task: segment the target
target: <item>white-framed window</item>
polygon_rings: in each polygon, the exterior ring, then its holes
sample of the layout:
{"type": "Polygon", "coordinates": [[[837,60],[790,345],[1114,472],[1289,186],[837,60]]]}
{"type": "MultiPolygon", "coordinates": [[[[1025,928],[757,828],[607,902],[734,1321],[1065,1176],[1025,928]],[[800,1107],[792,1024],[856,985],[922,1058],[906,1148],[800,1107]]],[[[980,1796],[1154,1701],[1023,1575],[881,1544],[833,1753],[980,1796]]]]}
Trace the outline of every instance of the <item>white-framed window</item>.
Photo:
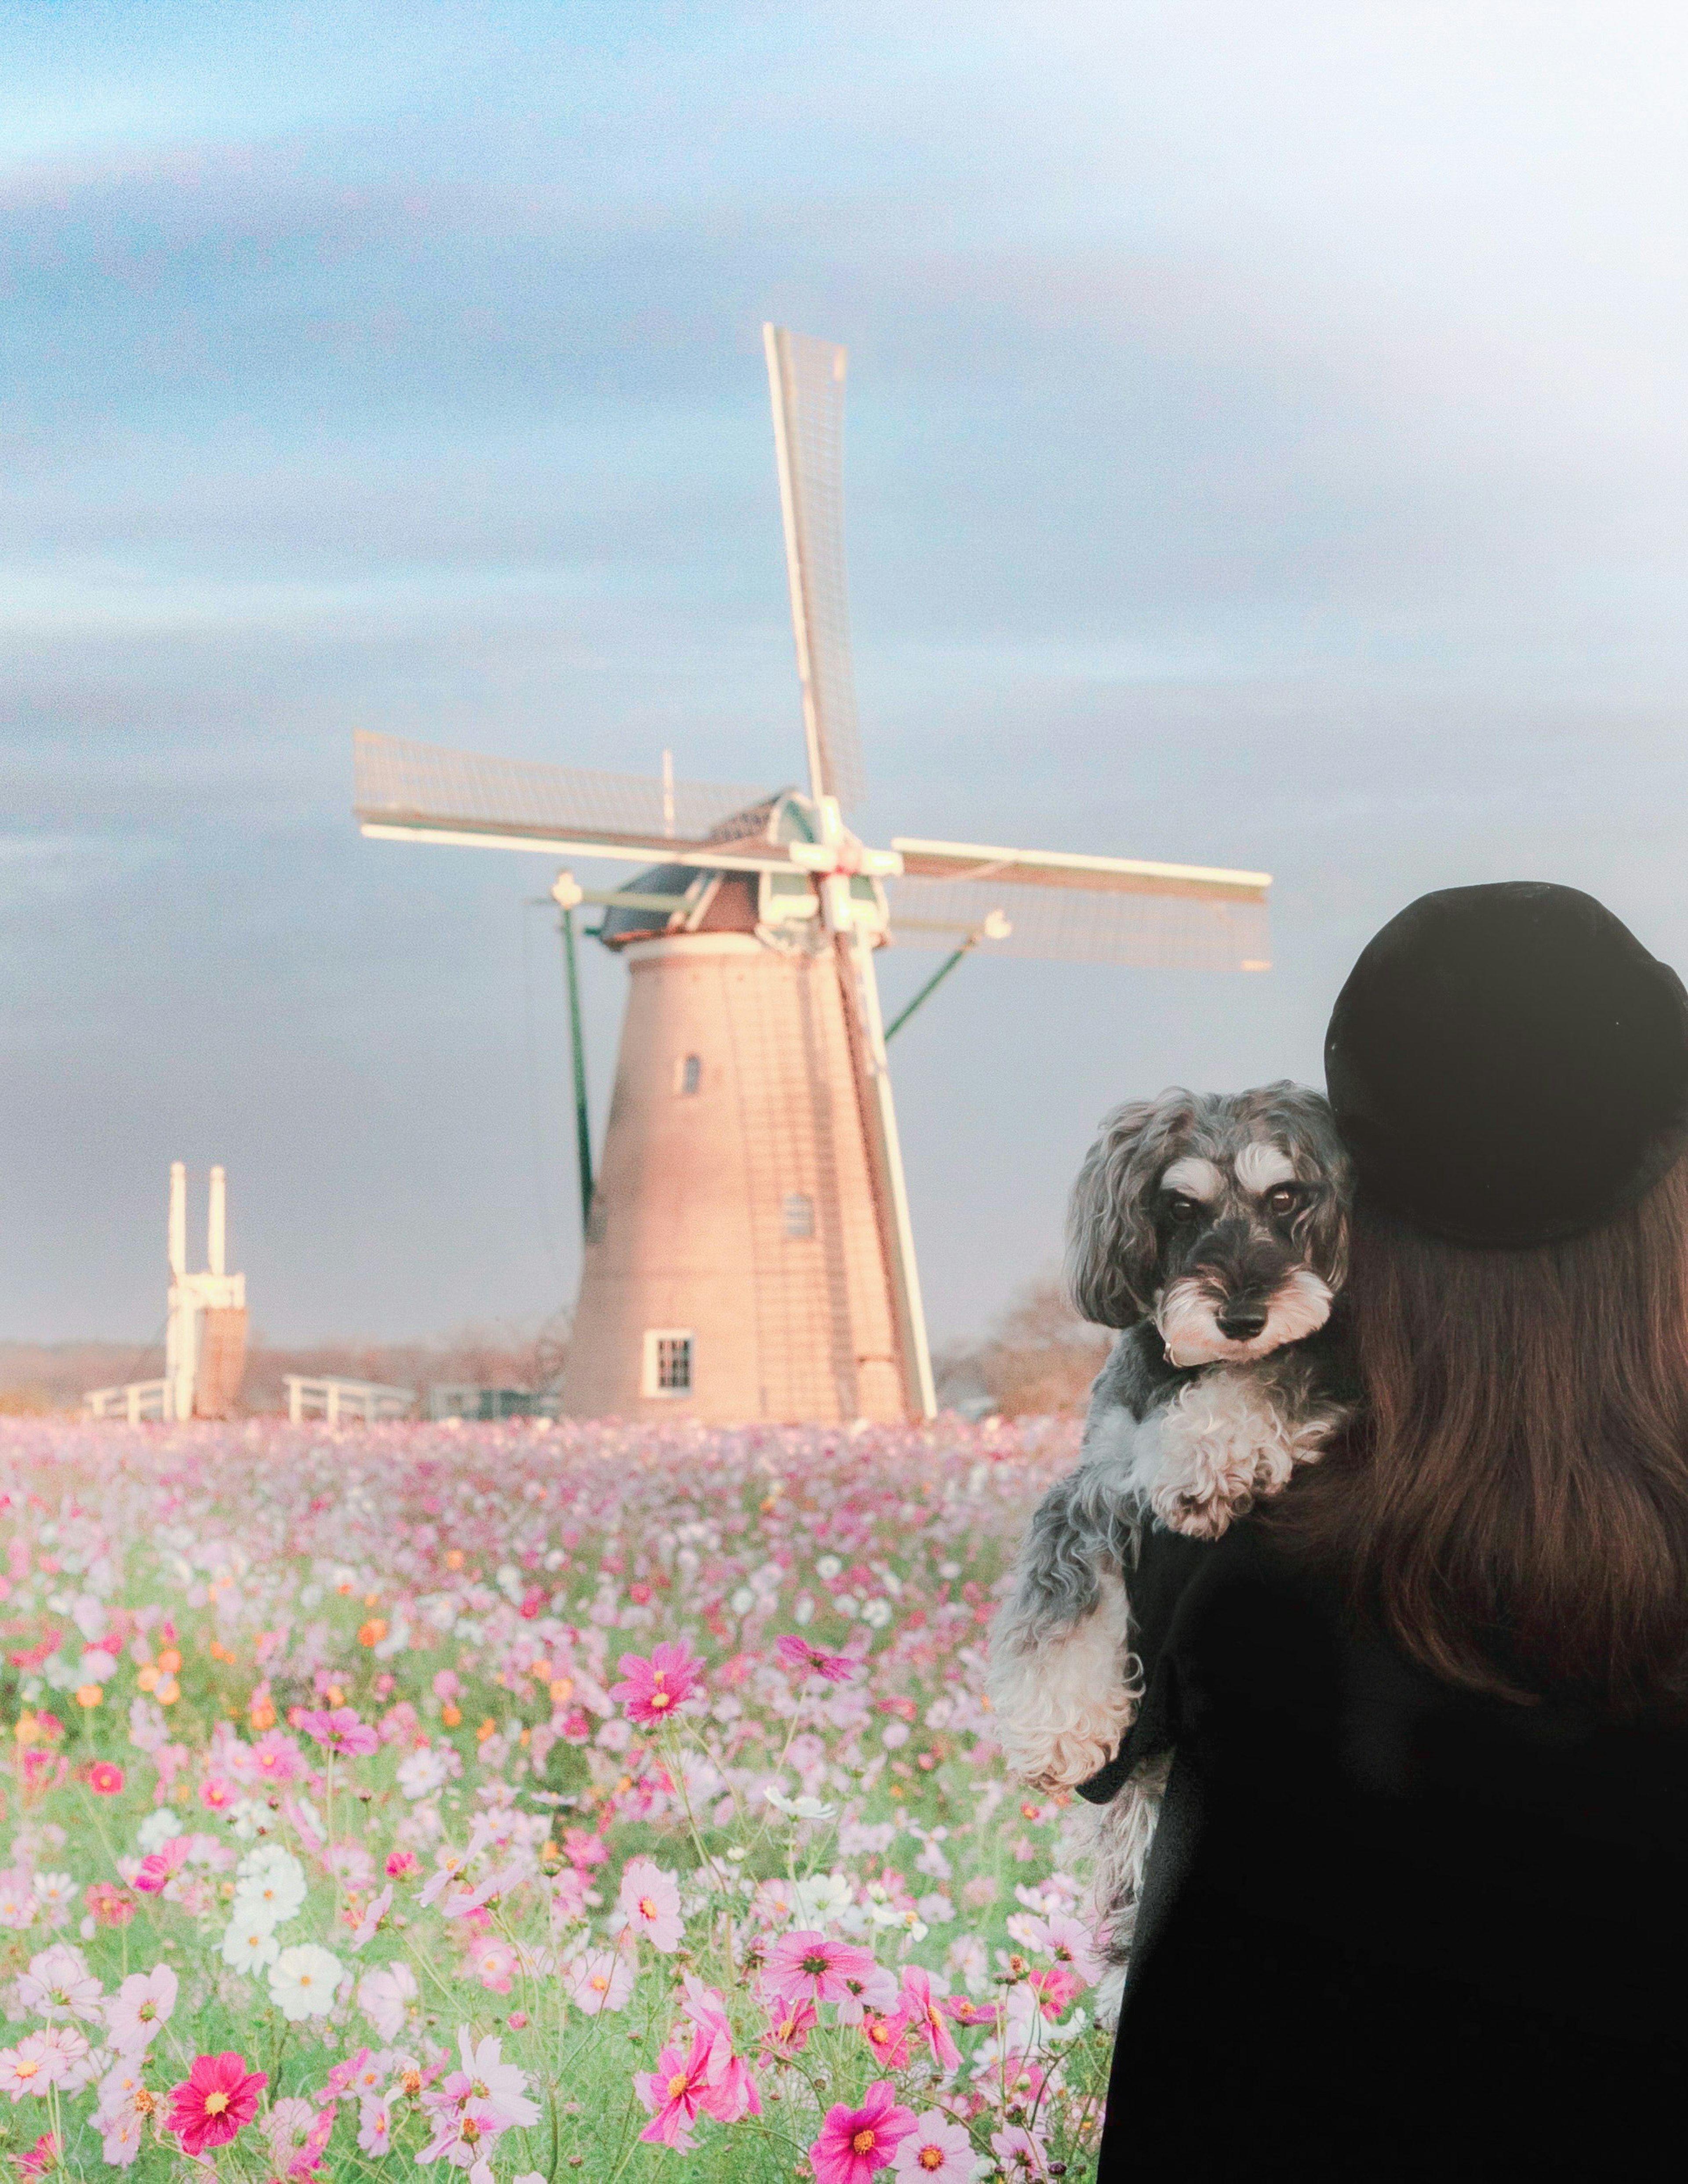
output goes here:
{"type": "Polygon", "coordinates": [[[694,1339],[692,1330],[674,1329],[650,1329],[644,1331],[641,1393],[648,1398],[687,1397],[694,1391],[694,1339]]]}
{"type": "Polygon", "coordinates": [[[676,1068],[676,1092],[683,1096],[695,1095],[700,1091],[702,1071],[701,1056],[694,1053],[685,1055],[676,1068]]]}
{"type": "Polygon", "coordinates": [[[783,1201],[783,1230],[785,1236],[791,1239],[810,1239],[815,1234],[815,1208],[813,1198],[806,1193],[790,1192],[784,1195],[783,1201]]]}

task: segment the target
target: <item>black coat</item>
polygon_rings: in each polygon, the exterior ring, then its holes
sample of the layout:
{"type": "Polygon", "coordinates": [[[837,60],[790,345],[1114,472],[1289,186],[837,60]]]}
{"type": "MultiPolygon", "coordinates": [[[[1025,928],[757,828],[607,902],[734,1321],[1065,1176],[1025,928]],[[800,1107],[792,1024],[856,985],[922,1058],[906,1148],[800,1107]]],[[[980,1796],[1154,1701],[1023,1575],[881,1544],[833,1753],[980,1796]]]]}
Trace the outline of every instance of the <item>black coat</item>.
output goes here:
{"type": "Polygon", "coordinates": [[[1569,1702],[1525,1707],[1451,1690],[1345,1615],[1337,1587],[1310,1574],[1254,1519],[1211,1546],[1154,1531],[1131,1585],[1146,1697],[1122,1758],[1128,1765],[1172,1747],[1177,1757],[1150,1861],[1114,2063],[1099,2175],[1103,2184],[1200,2184],[1200,2180],[1524,2180],[1574,2174],[1594,2183],[1678,2172],[1688,2151],[1688,1719],[1679,1713],[1620,1724],[1569,1702]]]}

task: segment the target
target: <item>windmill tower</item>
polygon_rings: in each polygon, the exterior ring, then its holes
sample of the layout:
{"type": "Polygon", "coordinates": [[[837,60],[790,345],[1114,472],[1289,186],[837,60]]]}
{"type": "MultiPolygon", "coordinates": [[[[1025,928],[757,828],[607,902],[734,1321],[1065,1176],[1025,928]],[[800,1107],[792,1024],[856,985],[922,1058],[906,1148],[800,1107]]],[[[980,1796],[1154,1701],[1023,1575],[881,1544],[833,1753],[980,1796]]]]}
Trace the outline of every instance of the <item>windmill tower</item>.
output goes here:
{"type": "Polygon", "coordinates": [[[556,899],[603,906],[598,937],[627,961],[631,986],[598,1185],[582,1184],[589,1208],[582,1285],[561,1397],[564,1412],[578,1416],[682,1414],[713,1421],[889,1419],[933,1414],[933,1382],[874,965],[879,946],[941,947],[954,959],[980,943],[1005,953],[1111,963],[1265,970],[1267,875],[1078,854],[900,838],[874,850],[846,823],[864,788],[850,647],[840,493],[845,351],[770,326],[765,333],[804,728],[806,789],[747,790],[474,756],[361,732],[355,738],[357,815],[365,836],[645,864],[627,886],[588,893],[562,874],[556,899]]]}

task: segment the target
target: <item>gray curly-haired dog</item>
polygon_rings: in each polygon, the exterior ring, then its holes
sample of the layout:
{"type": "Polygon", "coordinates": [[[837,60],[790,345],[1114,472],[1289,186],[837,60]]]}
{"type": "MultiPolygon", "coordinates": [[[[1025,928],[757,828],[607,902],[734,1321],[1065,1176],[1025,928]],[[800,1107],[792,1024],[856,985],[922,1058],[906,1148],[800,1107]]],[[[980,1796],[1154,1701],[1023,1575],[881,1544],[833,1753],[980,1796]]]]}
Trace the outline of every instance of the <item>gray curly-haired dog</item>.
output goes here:
{"type": "MultiPolygon", "coordinates": [[[[1314,1460],[1344,1415],[1322,1357],[1297,1346],[1325,1325],[1345,1273],[1351,1171],[1324,1099],[1286,1081],[1236,1095],[1196,1095],[1178,1089],[1112,1111],[1082,1167],[1069,1207],[1066,1279],[1083,1317],[1123,1331],[1092,1390],[1077,1468],[1047,1493],[1035,1513],[991,1637],[989,1690],[1006,1755],[1022,1776],[1044,1790],[1071,1790],[1095,1774],[1119,1748],[1141,1696],[1126,1585],[1145,1524],[1214,1539],[1256,1497],[1280,1492],[1298,1463],[1314,1460]]],[[[1167,1765],[1137,1774],[1109,1803],[1079,1807],[1070,1831],[1092,1863],[1095,1901],[1111,1968],[1098,2000],[1100,2014],[1117,2012],[1143,1869],[1167,1765]]]]}

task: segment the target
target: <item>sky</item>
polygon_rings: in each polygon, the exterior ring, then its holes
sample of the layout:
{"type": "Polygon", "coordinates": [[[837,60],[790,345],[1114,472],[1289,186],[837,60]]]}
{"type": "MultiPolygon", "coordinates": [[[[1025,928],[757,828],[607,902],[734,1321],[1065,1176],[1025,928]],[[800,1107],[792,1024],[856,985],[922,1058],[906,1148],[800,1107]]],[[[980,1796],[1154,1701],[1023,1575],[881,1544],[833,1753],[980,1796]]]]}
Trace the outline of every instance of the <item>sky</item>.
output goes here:
{"type": "MultiPolygon", "coordinates": [[[[848,543],[871,839],[931,834],[1272,871],[1274,970],[1255,978],[971,960],[897,1039],[894,1069],[929,1320],[944,1340],[977,1331],[1058,1256],[1065,1193],[1102,1112],[1173,1081],[1222,1089],[1286,1074],[1316,1083],[1329,1003],[1368,934],[1425,889],[1495,878],[1554,878],[1598,893],[1663,957],[1687,966],[1688,289],[1682,270],[1688,15],[1634,0],[1329,0],[709,6],[335,0],[64,4],[0,11],[0,1338],[149,1337],[161,1323],[167,1165],[229,1168],[231,1244],[263,1336],[278,1343],[531,1326],[571,1299],[579,1271],[561,977],[543,859],[362,841],[349,814],[354,727],[560,762],[779,784],[800,772],[800,727],[759,328],[769,318],[849,346],[848,543]]],[[[588,1066],[601,1133],[627,973],[588,950],[588,1066]]],[[[888,1010],[933,967],[908,952],[882,964],[888,1010]]]]}

